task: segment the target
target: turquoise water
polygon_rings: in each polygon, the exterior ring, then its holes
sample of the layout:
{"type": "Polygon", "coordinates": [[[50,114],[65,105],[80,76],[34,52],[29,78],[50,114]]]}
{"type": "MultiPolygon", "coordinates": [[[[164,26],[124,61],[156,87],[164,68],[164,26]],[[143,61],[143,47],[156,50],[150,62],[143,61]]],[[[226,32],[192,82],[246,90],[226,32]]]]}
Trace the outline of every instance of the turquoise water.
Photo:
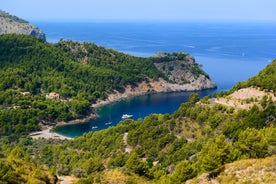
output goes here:
{"type": "MultiPolygon", "coordinates": [[[[185,51],[194,56],[197,62],[203,65],[203,68],[218,85],[217,91],[227,90],[237,83],[255,75],[276,57],[276,24],[264,23],[219,23],[197,22],[193,23],[189,22],[169,23],[105,23],[53,23],[39,22],[34,24],[41,28],[46,33],[47,41],[52,42],[58,42],[61,38],[66,39],[83,42],[93,42],[104,47],[111,48],[133,55],[145,57],[150,56],[160,51],[171,52],[185,51]]],[[[132,114],[134,119],[142,118],[151,113],[173,113],[179,106],[183,102],[187,101],[190,92],[179,93],[156,94],[137,97],[108,105],[97,109],[100,118],[91,122],[85,124],[73,125],[57,128],[57,132],[69,136],[78,136],[89,131],[95,131],[116,125],[121,119],[122,114],[132,114]],[[105,124],[112,121],[112,124],[105,124]]],[[[200,92],[201,96],[207,95],[214,92],[214,90],[200,92]]]]}

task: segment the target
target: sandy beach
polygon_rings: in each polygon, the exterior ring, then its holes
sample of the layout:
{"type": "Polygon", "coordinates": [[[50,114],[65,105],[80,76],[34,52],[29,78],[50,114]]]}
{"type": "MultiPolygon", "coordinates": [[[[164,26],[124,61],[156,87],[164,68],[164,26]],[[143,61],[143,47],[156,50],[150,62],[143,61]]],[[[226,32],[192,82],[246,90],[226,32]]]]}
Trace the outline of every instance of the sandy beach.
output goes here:
{"type": "Polygon", "coordinates": [[[33,138],[36,139],[42,138],[49,139],[59,139],[63,140],[68,139],[66,140],[73,139],[73,138],[65,136],[61,134],[59,134],[53,131],[50,130],[54,128],[55,127],[60,126],[64,126],[68,125],[73,124],[85,123],[90,121],[98,117],[98,115],[93,112],[90,114],[85,118],[81,119],[77,119],[66,122],[62,121],[61,122],[57,122],[56,125],[52,126],[42,126],[44,130],[30,133],[29,135],[33,138]]]}
{"type": "MultiPolygon", "coordinates": [[[[99,100],[94,104],[91,105],[92,108],[98,108],[104,105],[114,102],[133,97],[152,93],[156,93],[176,91],[186,91],[199,90],[203,87],[198,84],[198,83],[191,85],[192,84],[184,85],[172,84],[160,78],[158,81],[155,81],[151,79],[150,78],[149,82],[144,81],[139,84],[135,87],[128,85],[125,87],[125,91],[122,93],[118,91],[114,90],[112,93],[111,92],[105,100],[99,100]]],[[[34,132],[30,134],[31,137],[35,139],[42,138],[51,139],[49,138],[58,139],[73,139],[54,132],[49,131],[54,127],[47,126],[46,129],[38,132],[34,132]]],[[[98,118],[98,115],[94,111],[86,117],[82,119],[77,119],[65,122],[59,122],[54,126],[64,126],[68,125],[73,124],[85,123],[97,118],[98,118]]],[[[209,83],[207,88],[211,88],[215,87],[215,84],[211,83],[209,83]]]]}
{"type": "Polygon", "coordinates": [[[73,138],[69,137],[59,134],[55,132],[51,132],[50,129],[51,131],[51,127],[49,127],[46,129],[41,131],[35,132],[29,134],[33,139],[37,139],[42,138],[49,139],[53,138],[51,139],[57,139],[66,140],[64,139],[69,140],[73,138]]]}

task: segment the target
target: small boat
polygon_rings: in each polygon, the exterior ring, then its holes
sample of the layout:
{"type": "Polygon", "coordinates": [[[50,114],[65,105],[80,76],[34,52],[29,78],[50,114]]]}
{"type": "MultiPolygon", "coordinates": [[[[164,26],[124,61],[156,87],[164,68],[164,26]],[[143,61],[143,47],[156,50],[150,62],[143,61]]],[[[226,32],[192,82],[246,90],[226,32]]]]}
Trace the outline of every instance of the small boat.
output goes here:
{"type": "Polygon", "coordinates": [[[122,119],[132,118],[133,116],[134,115],[124,114],[122,115],[122,119]]]}
{"type": "Polygon", "coordinates": [[[112,122],[109,122],[105,123],[105,125],[109,125],[113,123],[112,122]]]}
{"type": "Polygon", "coordinates": [[[92,126],[92,129],[97,129],[99,127],[97,126],[92,126]]]}

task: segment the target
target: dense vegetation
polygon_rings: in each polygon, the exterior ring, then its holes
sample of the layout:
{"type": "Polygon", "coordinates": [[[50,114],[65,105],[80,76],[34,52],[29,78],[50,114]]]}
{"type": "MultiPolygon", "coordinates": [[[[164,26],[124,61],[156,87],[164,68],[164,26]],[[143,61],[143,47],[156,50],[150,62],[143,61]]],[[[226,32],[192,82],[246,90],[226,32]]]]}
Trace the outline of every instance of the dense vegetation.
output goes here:
{"type": "MultiPolygon", "coordinates": [[[[98,46],[92,43],[85,43],[81,44],[77,42],[62,40],[56,44],[51,44],[30,36],[10,34],[10,35],[0,35],[0,75],[1,79],[0,84],[0,135],[15,135],[22,134],[39,129],[38,123],[50,124],[48,122],[66,121],[87,116],[92,110],[90,106],[99,99],[105,99],[109,93],[115,90],[123,92],[126,85],[130,85],[134,86],[143,81],[147,81],[150,79],[156,80],[161,77],[167,80],[166,76],[154,66],[154,62],[163,62],[161,57],[140,58],[121,53],[111,49],[107,49],[98,46]],[[48,94],[52,92],[56,93],[57,98],[48,98],[48,94]]],[[[203,73],[199,65],[195,62],[186,66],[191,67],[195,73],[203,73]]],[[[166,54],[179,60],[184,59],[184,54],[166,54]]]]}
{"type": "MultiPolygon", "coordinates": [[[[139,81],[162,76],[153,65],[150,58],[146,59],[133,57],[102,48],[90,43],[81,44],[69,41],[62,41],[57,44],[51,44],[26,36],[5,35],[0,37],[0,72],[1,79],[0,86],[1,113],[0,118],[1,127],[0,152],[0,182],[29,183],[44,183],[55,182],[54,175],[72,175],[79,178],[78,183],[182,183],[203,173],[208,173],[206,178],[213,178],[225,171],[225,164],[238,160],[265,158],[276,154],[275,102],[265,96],[261,102],[261,108],[254,106],[247,110],[237,109],[213,103],[210,96],[200,100],[196,94],[191,95],[189,101],[182,104],[174,114],[153,114],[145,118],[134,121],[130,119],[121,122],[116,126],[101,131],[88,133],[69,141],[39,139],[35,140],[27,136],[20,136],[16,139],[2,135],[18,135],[23,132],[38,129],[37,123],[41,121],[64,120],[84,116],[89,110],[90,104],[99,98],[105,98],[107,92],[113,89],[122,90],[124,85],[129,84],[135,85],[139,81]],[[53,91],[63,96],[60,100],[46,99],[46,94],[53,91]],[[30,95],[24,95],[24,92],[30,92],[30,95]],[[125,68],[133,68],[131,72],[125,68]]],[[[270,81],[274,81],[275,61],[256,76],[243,83],[238,84],[233,90],[249,86],[255,86],[265,90],[271,90],[275,91],[273,85],[266,86],[270,81]]],[[[275,176],[271,175],[266,181],[276,182],[275,176]]]]}
{"type": "Polygon", "coordinates": [[[3,155],[1,155],[0,160],[0,179],[1,183],[54,183],[58,181],[58,178],[56,177],[54,172],[51,172],[46,168],[42,165],[39,166],[35,164],[30,162],[30,158],[28,158],[22,159],[22,151],[18,149],[14,148],[16,149],[13,149],[8,158],[3,157],[3,155]]]}
{"type": "MultiPolygon", "coordinates": [[[[3,152],[8,155],[12,153],[14,149],[21,150],[22,154],[21,158],[28,158],[36,153],[41,153],[30,159],[39,165],[46,165],[50,170],[54,170],[61,175],[73,175],[80,178],[79,183],[107,182],[115,179],[106,177],[107,173],[115,172],[120,174],[124,181],[133,182],[138,178],[144,182],[158,182],[181,183],[198,175],[204,172],[211,173],[210,176],[223,171],[223,165],[240,159],[257,158],[263,158],[276,154],[276,136],[276,131],[275,122],[272,121],[266,122],[268,116],[275,116],[275,111],[260,111],[254,107],[248,111],[244,110],[240,110],[236,112],[229,108],[219,105],[212,105],[204,103],[204,99],[199,102],[197,95],[191,95],[189,102],[183,104],[173,115],[165,114],[152,114],[144,119],[140,119],[136,121],[130,120],[126,120],[115,126],[102,131],[87,133],[71,141],[37,140],[33,140],[29,138],[21,138],[19,142],[15,145],[8,144],[8,140],[2,140],[2,144],[3,152]],[[125,143],[124,139],[127,132],[127,138],[125,143]],[[127,146],[130,150],[126,151],[127,146]]],[[[266,106],[270,108],[268,103],[266,106]]]]}
{"type": "Polygon", "coordinates": [[[134,85],[143,80],[150,78],[156,79],[164,75],[156,69],[150,59],[134,57],[88,43],[81,44],[70,41],[62,41],[56,44],[50,44],[32,37],[23,35],[1,35],[0,38],[0,110],[0,135],[15,135],[39,129],[38,122],[49,122],[64,121],[72,119],[84,117],[91,111],[90,105],[100,98],[102,99],[106,98],[107,94],[113,90],[123,90],[126,84],[134,85]],[[60,95],[60,99],[54,100],[46,97],[50,92],[54,92],[60,95]]]}
{"type": "Polygon", "coordinates": [[[259,72],[259,74],[251,78],[246,81],[238,83],[233,89],[235,90],[238,89],[253,86],[258,87],[262,90],[273,91],[275,94],[276,90],[276,85],[275,80],[276,82],[276,76],[275,72],[276,64],[275,59],[274,62],[270,63],[266,68],[259,72]]]}

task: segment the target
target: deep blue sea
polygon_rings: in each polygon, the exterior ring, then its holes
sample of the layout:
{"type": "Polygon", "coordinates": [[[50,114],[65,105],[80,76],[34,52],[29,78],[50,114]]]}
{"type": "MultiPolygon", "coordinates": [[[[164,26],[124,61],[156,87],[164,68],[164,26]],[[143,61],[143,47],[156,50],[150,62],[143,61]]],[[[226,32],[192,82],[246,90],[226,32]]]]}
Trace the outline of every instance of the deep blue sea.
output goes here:
{"type": "MultiPolygon", "coordinates": [[[[102,23],[98,22],[82,23],[61,23],[35,22],[34,24],[43,30],[46,34],[47,41],[55,43],[62,39],[83,42],[93,42],[99,45],[137,56],[146,57],[153,55],[158,52],[187,52],[194,56],[197,62],[203,65],[203,69],[210,75],[211,79],[217,83],[218,87],[217,91],[227,90],[237,83],[255,75],[276,57],[276,23],[234,23],[202,22],[193,22],[153,23],[149,22],[123,23],[102,23]]],[[[101,118],[85,124],[65,126],[57,129],[58,132],[68,136],[77,136],[89,131],[96,131],[117,124],[121,119],[122,114],[132,114],[134,119],[142,118],[151,113],[173,113],[179,106],[182,102],[186,102],[190,93],[171,93],[148,95],[138,97],[107,105],[96,110],[101,118]],[[113,123],[109,125],[104,124],[109,122],[113,123]]],[[[214,90],[200,92],[201,96],[207,95],[214,92],[214,90]]]]}

